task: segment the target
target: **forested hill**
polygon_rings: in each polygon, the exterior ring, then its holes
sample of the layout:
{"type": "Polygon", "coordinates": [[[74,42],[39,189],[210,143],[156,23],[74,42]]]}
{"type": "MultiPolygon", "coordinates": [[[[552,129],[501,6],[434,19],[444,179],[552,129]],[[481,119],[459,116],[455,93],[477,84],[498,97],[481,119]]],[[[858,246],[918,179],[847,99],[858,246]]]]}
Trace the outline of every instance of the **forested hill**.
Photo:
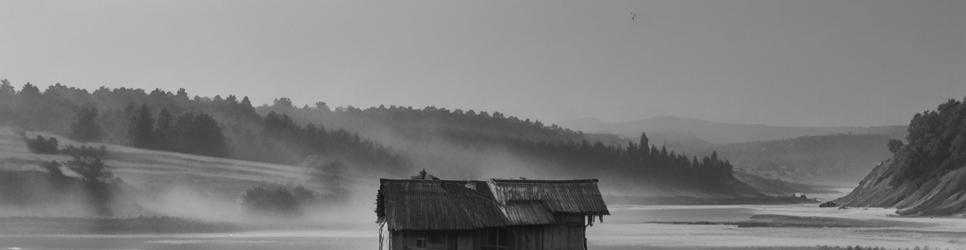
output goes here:
{"type": "Polygon", "coordinates": [[[613,135],[585,133],[500,113],[430,107],[420,109],[397,106],[384,106],[361,109],[350,107],[331,108],[321,102],[311,107],[294,107],[290,100],[282,98],[269,105],[258,107],[259,113],[268,115],[283,114],[303,123],[317,122],[355,132],[399,150],[411,158],[415,165],[443,176],[468,179],[494,177],[568,178],[583,177],[602,178],[608,187],[632,192],[625,195],[646,197],[679,196],[726,198],[757,196],[757,192],[732,176],[732,165],[713,152],[703,155],[684,155],[653,144],[642,134],[633,143],[613,135]]]}
{"type": "Polygon", "coordinates": [[[80,141],[98,141],[144,148],[294,165],[309,157],[344,162],[354,172],[374,176],[404,177],[422,168],[445,178],[468,179],[496,177],[509,178],[601,178],[607,189],[625,191],[627,196],[716,198],[757,197],[761,194],[732,177],[732,165],[713,153],[706,155],[685,155],[652,145],[644,135],[632,143],[612,135],[587,134],[505,114],[429,107],[419,109],[395,106],[360,109],[352,107],[330,108],[321,102],[312,107],[294,107],[289,99],[279,98],[271,106],[253,107],[249,99],[232,96],[192,97],[183,89],[175,92],[121,88],[115,89],[100,88],[91,92],[58,84],[42,90],[28,83],[18,90],[5,81],[0,89],[0,121],[5,124],[64,135],[80,141]]]}
{"type": "Polygon", "coordinates": [[[910,123],[905,145],[898,141],[889,141],[889,148],[893,153],[892,158],[876,167],[850,194],[835,201],[838,205],[859,206],[895,207],[901,215],[953,215],[966,213],[966,149],[966,105],[963,101],[950,100],[940,105],[936,110],[927,111],[915,115],[910,123]]]}
{"type": "Polygon", "coordinates": [[[294,107],[289,98],[278,98],[270,105],[265,105],[257,108],[258,112],[266,115],[271,112],[287,115],[300,123],[323,122],[332,126],[354,131],[372,133],[387,132],[410,139],[426,137],[433,135],[448,138],[465,138],[474,137],[497,138],[510,138],[520,140],[554,142],[565,142],[586,140],[599,141],[608,145],[623,145],[628,141],[615,135],[603,134],[588,134],[551,124],[545,124],[540,121],[508,115],[498,112],[493,112],[440,108],[432,106],[421,108],[406,107],[393,105],[387,106],[383,105],[362,109],[350,106],[331,109],[325,102],[318,102],[313,106],[294,107]]]}
{"type": "Polygon", "coordinates": [[[101,88],[91,91],[56,84],[42,91],[28,82],[19,91],[4,79],[0,87],[0,125],[15,125],[29,130],[44,131],[64,135],[79,141],[93,141],[187,153],[295,165],[312,155],[321,156],[328,161],[342,161],[358,168],[379,173],[408,173],[410,164],[404,157],[377,143],[344,130],[330,129],[314,124],[295,125],[292,121],[270,119],[258,114],[248,98],[226,97],[190,97],[183,88],[174,93],[158,90],[149,93],[139,89],[120,88],[114,89],[101,88]]]}

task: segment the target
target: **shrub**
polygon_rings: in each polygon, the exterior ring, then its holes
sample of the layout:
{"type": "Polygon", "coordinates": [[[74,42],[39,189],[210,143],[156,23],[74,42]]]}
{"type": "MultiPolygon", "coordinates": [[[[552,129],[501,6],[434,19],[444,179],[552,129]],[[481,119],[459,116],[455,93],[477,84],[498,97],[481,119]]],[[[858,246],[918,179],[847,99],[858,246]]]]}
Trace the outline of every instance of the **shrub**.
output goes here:
{"type": "Polygon", "coordinates": [[[59,143],[56,138],[51,137],[49,138],[45,138],[42,136],[38,135],[33,139],[25,138],[28,148],[32,153],[43,154],[57,154],[59,151],[59,143]]]}
{"type": "Polygon", "coordinates": [[[109,185],[109,181],[113,178],[112,172],[108,170],[104,162],[104,158],[106,155],[106,148],[102,146],[98,148],[86,146],[78,147],[80,148],[70,146],[64,150],[72,156],[71,160],[65,163],[68,169],[76,173],[81,176],[84,186],[91,195],[90,200],[99,216],[106,216],[112,215],[109,204],[113,198],[109,185]]]}
{"type": "Polygon", "coordinates": [[[244,192],[242,196],[242,205],[245,210],[251,212],[276,216],[291,216],[300,215],[301,211],[299,207],[299,203],[295,196],[288,190],[282,187],[277,188],[255,187],[244,192]]]}
{"type": "Polygon", "coordinates": [[[42,164],[41,166],[48,174],[52,179],[59,180],[66,178],[66,176],[61,169],[62,165],[60,162],[56,161],[50,161],[42,164]]]}

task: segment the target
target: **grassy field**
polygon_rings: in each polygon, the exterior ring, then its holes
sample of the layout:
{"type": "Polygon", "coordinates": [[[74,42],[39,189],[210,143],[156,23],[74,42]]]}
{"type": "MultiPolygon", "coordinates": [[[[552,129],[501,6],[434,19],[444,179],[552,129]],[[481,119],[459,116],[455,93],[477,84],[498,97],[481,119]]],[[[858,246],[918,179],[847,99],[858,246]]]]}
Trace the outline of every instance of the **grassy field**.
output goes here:
{"type": "MultiPolygon", "coordinates": [[[[126,217],[149,216],[164,216],[231,221],[248,218],[239,213],[238,199],[243,191],[256,186],[291,186],[300,185],[324,193],[323,183],[310,181],[309,168],[304,167],[255,162],[142,149],[110,144],[89,143],[84,145],[99,147],[104,145],[108,152],[106,163],[113,174],[138,192],[133,201],[143,207],[145,211],[118,215],[126,217]]],[[[53,160],[64,161],[70,158],[63,155],[36,154],[29,151],[19,130],[8,127],[0,127],[0,170],[15,171],[43,171],[39,164],[53,160]]],[[[345,205],[354,209],[345,209],[348,213],[326,219],[346,221],[371,221],[370,207],[377,187],[378,178],[364,178],[345,176],[348,187],[352,190],[354,198],[345,205]]],[[[16,208],[12,209],[0,206],[0,216],[58,216],[62,210],[51,209],[16,208]],[[50,210],[50,215],[36,213],[50,210]]],[[[57,138],[61,147],[68,145],[82,145],[61,136],[27,131],[25,135],[31,138],[38,135],[57,138]]],[[[66,174],[77,177],[72,171],[63,170],[66,174]]],[[[319,211],[315,216],[320,217],[328,216],[319,211]]]]}
{"type": "MultiPolygon", "coordinates": [[[[134,148],[110,144],[90,143],[84,145],[105,146],[109,153],[106,163],[115,175],[136,186],[149,189],[159,185],[165,186],[174,183],[202,186],[212,190],[233,193],[240,192],[238,188],[262,184],[286,185],[290,184],[313,185],[308,180],[307,169],[302,167],[236,160],[134,148]]],[[[67,160],[68,156],[36,154],[30,152],[20,135],[11,127],[0,128],[0,169],[11,170],[40,170],[39,164],[46,161],[57,160],[67,160]]],[[[57,138],[61,146],[81,144],[60,136],[45,133],[27,132],[28,137],[41,136],[57,138]]]]}

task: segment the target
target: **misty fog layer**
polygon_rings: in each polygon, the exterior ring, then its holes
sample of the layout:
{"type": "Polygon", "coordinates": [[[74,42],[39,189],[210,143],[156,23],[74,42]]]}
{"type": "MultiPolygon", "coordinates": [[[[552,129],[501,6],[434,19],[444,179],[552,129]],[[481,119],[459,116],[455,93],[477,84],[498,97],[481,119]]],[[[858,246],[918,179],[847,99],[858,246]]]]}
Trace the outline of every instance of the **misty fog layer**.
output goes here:
{"type": "Polygon", "coordinates": [[[93,216],[109,215],[118,217],[165,216],[206,221],[275,225],[370,225],[373,201],[379,178],[406,178],[423,169],[444,179],[528,178],[533,179],[599,179],[605,196],[611,201],[649,203],[809,202],[805,198],[790,196],[800,187],[789,183],[734,176],[732,163],[714,150],[680,152],[648,137],[644,130],[634,139],[604,134],[590,134],[503,113],[430,107],[419,108],[392,106],[361,109],[353,107],[330,108],[322,101],[311,107],[295,107],[288,98],[279,98],[271,105],[254,107],[246,96],[191,97],[185,89],[175,91],[101,88],[92,92],[57,84],[43,91],[28,83],[18,90],[4,81],[0,110],[5,126],[4,145],[10,148],[4,167],[52,177],[63,171],[68,177],[99,185],[102,195],[87,199],[97,212],[77,212],[93,216]],[[103,152],[85,161],[96,167],[89,175],[74,176],[79,149],[103,147],[103,152]],[[332,211],[352,210],[342,215],[333,215],[332,211]],[[773,187],[767,193],[758,190],[764,186],[773,187]]]}

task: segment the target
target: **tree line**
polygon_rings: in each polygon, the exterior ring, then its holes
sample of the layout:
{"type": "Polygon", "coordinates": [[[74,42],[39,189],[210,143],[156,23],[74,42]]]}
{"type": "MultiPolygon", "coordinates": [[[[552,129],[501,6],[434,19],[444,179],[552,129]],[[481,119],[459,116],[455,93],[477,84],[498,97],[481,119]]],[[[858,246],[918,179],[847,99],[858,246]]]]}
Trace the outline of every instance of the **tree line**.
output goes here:
{"type": "Polygon", "coordinates": [[[329,160],[341,160],[351,169],[388,171],[409,170],[412,153],[405,146],[442,141],[470,149],[477,147],[504,147],[523,158],[549,162],[563,172],[598,176],[606,171],[595,172],[591,170],[611,169],[605,173],[620,173],[617,177],[631,181],[644,179],[725,182],[731,180],[731,164],[714,153],[699,157],[683,155],[649,143],[643,135],[636,143],[615,137],[591,135],[534,120],[517,118],[503,113],[431,107],[419,109],[400,106],[383,106],[361,109],[350,107],[331,108],[321,101],[313,107],[296,108],[288,98],[278,98],[272,106],[253,107],[249,99],[232,96],[190,97],[182,88],[173,93],[155,89],[149,93],[139,89],[120,88],[114,89],[100,88],[92,92],[56,84],[41,93],[34,85],[26,84],[20,92],[10,91],[16,100],[7,106],[0,100],[0,113],[6,107],[15,114],[7,114],[25,127],[71,135],[73,139],[95,138],[99,141],[208,155],[222,155],[227,150],[227,156],[240,159],[289,164],[297,164],[310,155],[320,155],[329,160]],[[404,140],[387,140],[400,148],[394,149],[366,138],[362,135],[377,135],[387,129],[404,140]],[[201,140],[207,143],[183,143],[198,138],[188,131],[213,131],[220,127],[224,148],[216,137],[201,140]],[[215,150],[189,149],[190,145],[214,145],[203,148],[215,150]]]}
{"type": "Polygon", "coordinates": [[[263,134],[271,137],[278,138],[285,142],[289,147],[297,149],[298,158],[302,159],[314,155],[325,155],[336,158],[342,158],[351,161],[367,161],[373,164],[397,166],[408,166],[407,160],[400,155],[390,152],[387,148],[376,143],[362,138],[358,134],[350,133],[343,129],[336,129],[332,130],[320,125],[309,123],[303,126],[297,124],[287,115],[270,112],[264,117],[263,128],[263,134]]]}
{"type": "Polygon", "coordinates": [[[151,109],[147,105],[143,105],[139,108],[128,107],[128,113],[131,113],[128,132],[132,147],[172,151],[210,156],[223,157],[229,156],[229,150],[218,122],[212,117],[206,114],[200,114],[186,113],[178,115],[177,118],[166,109],[162,109],[155,118],[151,109]]]}
{"type": "Polygon", "coordinates": [[[382,105],[362,109],[350,106],[331,108],[324,102],[318,102],[313,106],[294,107],[291,100],[287,98],[279,98],[271,105],[262,106],[257,109],[263,112],[274,112],[288,115],[298,123],[309,123],[315,121],[327,121],[334,126],[353,129],[353,132],[365,133],[369,130],[390,130],[406,139],[413,140],[423,140],[429,137],[442,137],[457,139],[474,137],[509,138],[532,141],[544,141],[559,142],[587,140],[600,141],[606,144],[622,144],[625,140],[617,136],[609,135],[588,134],[559,126],[555,124],[546,124],[540,121],[508,115],[497,111],[492,112],[460,109],[450,109],[432,106],[416,108],[410,106],[382,105]]]}
{"type": "Polygon", "coordinates": [[[966,103],[966,97],[963,101],[952,99],[938,106],[936,110],[929,110],[915,115],[912,119],[908,128],[908,133],[905,144],[897,141],[890,141],[887,146],[895,153],[893,159],[900,161],[902,165],[898,170],[898,178],[893,179],[893,184],[898,184],[905,181],[920,183],[931,178],[941,176],[946,173],[966,166],[966,103]]]}
{"type": "Polygon", "coordinates": [[[586,140],[575,142],[541,142],[517,141],[512,144],[517,148],[527,154],[535,155],[571,169],[580,169],[587,173],[593,172],[602,173],[619,173],[622,179],[659,181],[664,180],[671,182],[666,184],[688,184],[704,186],[711,186],[728,182],[733,180],[732,172],[734,168],[729,161],[719,158],[717,152],[713,152],[709,155],[701,157],[684,155],[667,150],[665,146],[659,147],[650,143],[646,133],[642,133],[637,142],[628,142],[626,146],[609,145],[599,142],[592,143],[586,140]]]}
{"type": "MultiPolygon", "coordinates": [[[[265,111],[289,115],[290,119],[305,122],[316,120],[333,121],[362,132],[388,130],[399,136],[411,145],[425,146],[440,142],[470,150],[489,148],[505,148],[522,159],[534,159],[533,166],[553,166],[547,170],[578,176],[592,176],[613,175],[614,180],[632,182],[646,180],[671,185],[686,183],[698,186],[709,186],[733,181],[731,163],[719,157],[718,152],[711,152],[706,156],[689,156],[674,152],[664,147],[650,144],[645,134],[635,142],[615,137],[587,134],[554,125],[548,125],[536,120],[522,119],[502,113],[432,107],[418,108],[391,105],[366,108],[342,107],[331,109],[326,103],[320,102],[313,107],[306,106],[299,108],[293,106],[291,100],[280,98],[272,105],[258,108],[265,111]],[[377,127],[386,124],[391,126],[377,127]]],[[[463,166],[448,165],[444,167],[473,167],[472,162],[463,166]]],[[[419,149],[408,149],[420,153],[419,149]]],[[[451,164],[465,164],[457,161],[451,164]]]]}
{"type": "Polygon", "coordinates": [[[409,163],[403,156],[384,146],[349,131],[323,128],[321,124],[301,125],[280,123],[276,118],[260,115],[247,97],[239,98],[235,96],[191,97],[183,88],[171,93],[158,89],[148,92],[141,89],[123,88],[110,89],[102,87],[93,91],[56,84],[43,91],[28,82],[19,91],[4,79],[0,84],[0,125],[12,125],[35,131],[43,131],[64,135],[78,141],[103,142],[144,148],[285,164],[298,164],[309,154],[326,156],[334,160],[342,160],[351,168],[361,168],[365,171],[396,171],[407,167],[409,163]]]}

